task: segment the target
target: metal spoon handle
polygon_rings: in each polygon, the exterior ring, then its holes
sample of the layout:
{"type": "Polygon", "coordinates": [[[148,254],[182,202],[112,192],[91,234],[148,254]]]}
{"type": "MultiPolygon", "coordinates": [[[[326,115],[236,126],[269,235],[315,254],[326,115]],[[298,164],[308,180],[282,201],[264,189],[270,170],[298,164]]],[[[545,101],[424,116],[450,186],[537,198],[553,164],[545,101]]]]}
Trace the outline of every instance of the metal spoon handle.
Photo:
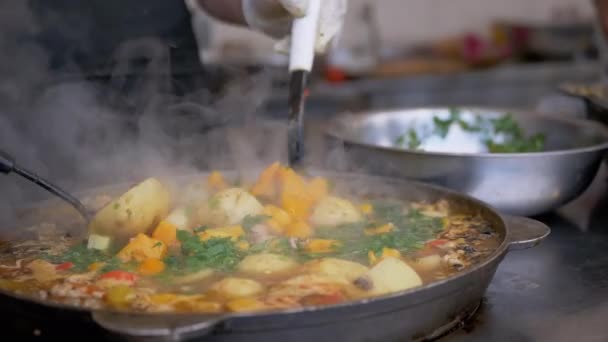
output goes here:
{"type": "Polygon", "coordinates": [[[0,172],[7,174],[13,172],[25,178],[64,200],[71,205],[82,215],[86,222],[90,221],[91,217],[85,206],[76,198],[58,186],[39,176],[33,172],[21,167],[16,163],[14,158],[7,153],[0,150],[0,172]]]}

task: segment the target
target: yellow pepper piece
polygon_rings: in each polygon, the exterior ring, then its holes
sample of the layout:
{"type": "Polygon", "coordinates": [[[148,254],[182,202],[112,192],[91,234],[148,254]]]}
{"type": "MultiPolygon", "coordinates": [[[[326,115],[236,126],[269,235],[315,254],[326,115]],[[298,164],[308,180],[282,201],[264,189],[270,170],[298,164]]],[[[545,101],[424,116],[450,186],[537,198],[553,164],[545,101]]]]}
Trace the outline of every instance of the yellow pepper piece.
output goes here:
{"type": "Polygon", "coordinates": [[[367,215],[371,215],[373,212],[373,205],[370,203],[364,203],[359,206],[359,210],[364,214],[367,215]]]}
{"type": "Polygon", "coordinates": [[[243,251],[245,251],[249,249],[250,248],[250,244],[246,241],[240,241],[236,243],[237,248],[238,248],[243,251]]]}
{"type": "Polygon", "coordinates": [[[277,194],[277,183],[278,173],[281,167],[280,163],[275,162],[263,171],[255,184],[251,187],[251,195],[258,196],[268,198],[274,198],[277,194]]]}
{"type": "Polygon", "coordinates": [[[209,189],[213,190],[214,191],[220,191],[228,188],[229,186],[227,182],[225,180],[223,174],[217,171],[213,171],[208,177],[207,182],[209,189]]]}
{"type": "Polygon", "coordinates": [[[178,298],[179,297],[175,294],[169,293],[161,293],[157,294],[153,294],[149,297],[151,302],[158,305],[165,305],[174,303],[178,298]]]}
{"type": "Polygon", "coordinates": [[[94,262],[88,266],[88,270],[91,271],[96,271],[102,268],[105,264],[102,262],[94,262]]]}
{"type": "Polygon", "coordinates": [[[131,287],[124,285],[120,285],[109,288],[106,293],[105,299],[108,304],[117,308],[124,308],[134,297],[134,291],[131,287]]]}
{"type": "Polygon", "coordinates": [[[165,270],[165,265],[162,260],[154,259],[148,259],[143,262],[142,262],[138,268],[138,272],[143,275],[148,276],[150,276],[158,274],[165,270]]]}
{"type": "Polygon", "coordinates": [[[370,265],[375,265],[378,261],[378,259],[373,251],[368,251],[368,260],[370,265]]]}
{"type": "Polygon", "coordinates": [[[340,246],[340,242],[336,240],[324,239],[313,239],[308,242],[306,246],[306,250],[311,253],[329,253],[333,252],[340,246]]]}
{"type": "Polygon", "coordinates": [[[230,301],[226,303],[227,308],[232,312],[255,311],[266,309],[268,307],[264,303],[257,299],[253,298],[241,298],[235,299],[230,301]]]}
{"type": "Polygon", "coordinates": [[[161,241],[167,245],[170,245],[177,241],[177,227],[171,223],[163,220],[157,226],[154,231],[152,236],[153,238],[161,241]]]}
{"type": "Polygon", "coordinates": [[[206,241],[213,238],[229,238],[233,241],[237,241],[237,240],[246,233],[240,225],[236,225],[234,226],[230,226],[218,228],[208,229],[198,234],[200,239],[203,241],[206,241]]]}
{"type": "Polygon", "coordinates": [[[313,229],[309,224],[302,220],[297,220],[286,227],[285,234],[290,237],[299,238],[307,238],[313,235],[313,229]]]}
{"type": "Polygon", "coordinates": [[[151,238],[141,232],[136,237],[131,239],[130,242],[116,255],[122,262],[128,262],[132,260],[141,261],[151,258],[158,259],[162,259],[165,255],[167,251],[167,247],[166,244],[159,240],[151,238]]]}
{"type": "Polygon", "coordinates": [[[373,251],[369,251],[368,254],[368,260],[371,265],[374,265],[386,258],[401,258],[401,253],[397,250],[392,248],[388,248],[384,247],[382,250],[381,256],[378,258],[373,251]]]}
{"type": "Polygon", "coordinates": [[[369,228],[365,229],[364,234],[368,236],[384,234],[388,233],[394,230],[395,227],[392,223],[388,223],[381,226],[374,228],[369,228]]]}

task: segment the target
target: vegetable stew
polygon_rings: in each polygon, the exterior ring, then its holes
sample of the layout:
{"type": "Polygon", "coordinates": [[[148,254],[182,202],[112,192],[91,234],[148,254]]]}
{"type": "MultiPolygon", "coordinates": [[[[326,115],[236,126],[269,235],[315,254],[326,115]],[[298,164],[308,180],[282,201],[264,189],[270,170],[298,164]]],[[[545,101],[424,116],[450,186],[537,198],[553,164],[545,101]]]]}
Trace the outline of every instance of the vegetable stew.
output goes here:
{"type": "MultiPolygon", "coordinates": [[[[449,277],[481,261],[498,247],[499,239],[489,223],[480,217],[452,213],[448,201],[407,203],[395,198],[355,197],[339,193],[328,179],[306,177],[276,162],[264,170],[252,184],[236,184],[217,172],[176,190],[154,178],[147,179],[120,196],[107,199],[89,225],[87,238],[83,240],[64,234],[40,234],[40,238],[0,245],[0,289],[58,303],[93,309],[110,309],[140,312],[243,312],[329,305],[411,289],[449,277]]],[[[51,222],[38,226],[40,231],[58,229],[51,222]]]]}

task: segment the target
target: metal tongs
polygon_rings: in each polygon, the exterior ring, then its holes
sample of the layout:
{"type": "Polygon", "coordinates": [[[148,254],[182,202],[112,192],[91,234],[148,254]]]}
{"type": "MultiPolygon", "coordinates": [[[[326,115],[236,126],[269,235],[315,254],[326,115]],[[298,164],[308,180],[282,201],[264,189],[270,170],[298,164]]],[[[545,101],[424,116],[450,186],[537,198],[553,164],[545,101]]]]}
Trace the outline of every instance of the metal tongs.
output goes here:
{"type": "Polygon", "coordinates": [[[295,20],[292,25],[289,70],[290,76],[289,97],[288,145],[288,159],[290,167],[298,167],[302,162],[304,151],[304,139],[303,132],[304,110],[308,77],[312,69],[315,55],[315,46],[319,21],[321,5],[321,0],[310,0],[307,14],[303,17],[295,20]]]}
{"type": "Polygon", "coordinates": [[[13,172],[23,177],[48,191],[49,192],[65,201],[75,208],[83,217],[87,223],[91,220],[91,215],[84,205],[75,197],[58,186],[43,178],[31,171],[20,166],[16,163],[14,158],[7,153],[0,150],[0,173],[9,174],[13,172]]]}

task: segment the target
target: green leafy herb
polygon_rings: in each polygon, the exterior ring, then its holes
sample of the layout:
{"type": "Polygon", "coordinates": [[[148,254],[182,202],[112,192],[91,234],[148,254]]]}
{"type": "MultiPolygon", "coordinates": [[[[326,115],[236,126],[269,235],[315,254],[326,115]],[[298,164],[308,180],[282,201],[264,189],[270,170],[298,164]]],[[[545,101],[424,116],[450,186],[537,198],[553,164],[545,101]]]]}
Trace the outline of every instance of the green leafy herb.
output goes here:
{"type": "Polygon", "coordinates": [[[187,231],[177,231],[177,237],[181,244],[181,255],[168,257],[165,260],[169,270],[175,273],[187,273],[209,268],[222,271],[229,271],[233,269],[244,256],[244,255],[230,238],[213,238],[206,241],[201,241],[198,236],[187,231]]]}
{"type": "Polygon", "coordinates": [[[80,243],[71,247],[67,251],[60,255],[46,255],[42,257],[52,263],[61,263],[70,262],[74,264],[73,269],[77,272],[82,272],[87,270],[89,265],[93,263],[100,262],[107,263],[112,261],[113,256],[105,252],[88,248],[84,243],[80,243]]]}
{"type": "MultiPolygon", "coordinates": [[[[462,130],[470,132],[475,132],[479,133],[480,139],[486,146],[490,153],[511,153],[534,152],[543,151],[545,143],[545,136],[542,134],[536,134],[526,138],[523,130],[510,113],[501,116],[496,118],[483,118],[479,115],[476,115],[473,124],[462,119],[459,110],[451,107],[450,116],[446,119],[442,119],[438,117],[433,118],[434,129],[433,133],[445,138],[453,124],[459,125],[462,130]],[[499,136],[501,141],[496,141],[499,136]]],[[[411,128],[407,133],[398,137],[395,141],[396,146],[406,147],[409,149],[417,149],[423,144],[423,139],[411,128]]]]}
{"type": "Polygon", "coordinates": [[[244,230],[250,230],[255,226],[264,222],[271,218],[270,217],[265,215],[260,215],[254,216],[248,215],[243,219],[242,224],[242,226],[244,230]]]}
{"type": "MultiPolygon", "coordinates": [[[[374,216],[370,222],[360,222],[342,225],[331,228],[317,228],[317,237],[340,241],[340,246],[333,256],[360,261],[365,261],[369,250],[380,254],[383,248],[393,248],[403,252],[409,252],[423,247],[425,242],[434,238],[444,229],[441,219],[426,216],[416,210],[404,211],[403,204],[393,201],[374,201],[374,216]],[[368,236],[364,234],[364,229],[380,226],[391,222],[396,228],[389,233],[368,236]]],[[[309,255],[308,258],[325,257],[329,254],[309,255]]]]}
{"type": "Polygon", "coordinates": [[[450,108],[450,118],[443,120],[437,117],[433,117],[433,122],[435,126],[435,133],[439,135],[443,138],[446,137],[452,124],[460,120],[460,111],[454,108],[450,108]]]}
{"type": "Polygon", "coordinates": [[[408,149],[414,149],[418,148],[421,144],[422,143],[420,138],[419,137],[417,132],[412,128],[410,128],[407,133],[407,137],[406,135],[402,135],[398,137],[395,141],[395,145],[400,146],[406,146],[407,144],[408,149]]]}
{"type": "Polygon", "coordinates": [[[154,244],[153,247],[153,248],[157,248],[162,246],[162,242],[158,242],[154,244]]]}
{"type": "Polygon", "coordinates": [[[113,208],[116,210],[120,208],[120,205],[117,201],[115,204],[114,202],[113,208]]]}

